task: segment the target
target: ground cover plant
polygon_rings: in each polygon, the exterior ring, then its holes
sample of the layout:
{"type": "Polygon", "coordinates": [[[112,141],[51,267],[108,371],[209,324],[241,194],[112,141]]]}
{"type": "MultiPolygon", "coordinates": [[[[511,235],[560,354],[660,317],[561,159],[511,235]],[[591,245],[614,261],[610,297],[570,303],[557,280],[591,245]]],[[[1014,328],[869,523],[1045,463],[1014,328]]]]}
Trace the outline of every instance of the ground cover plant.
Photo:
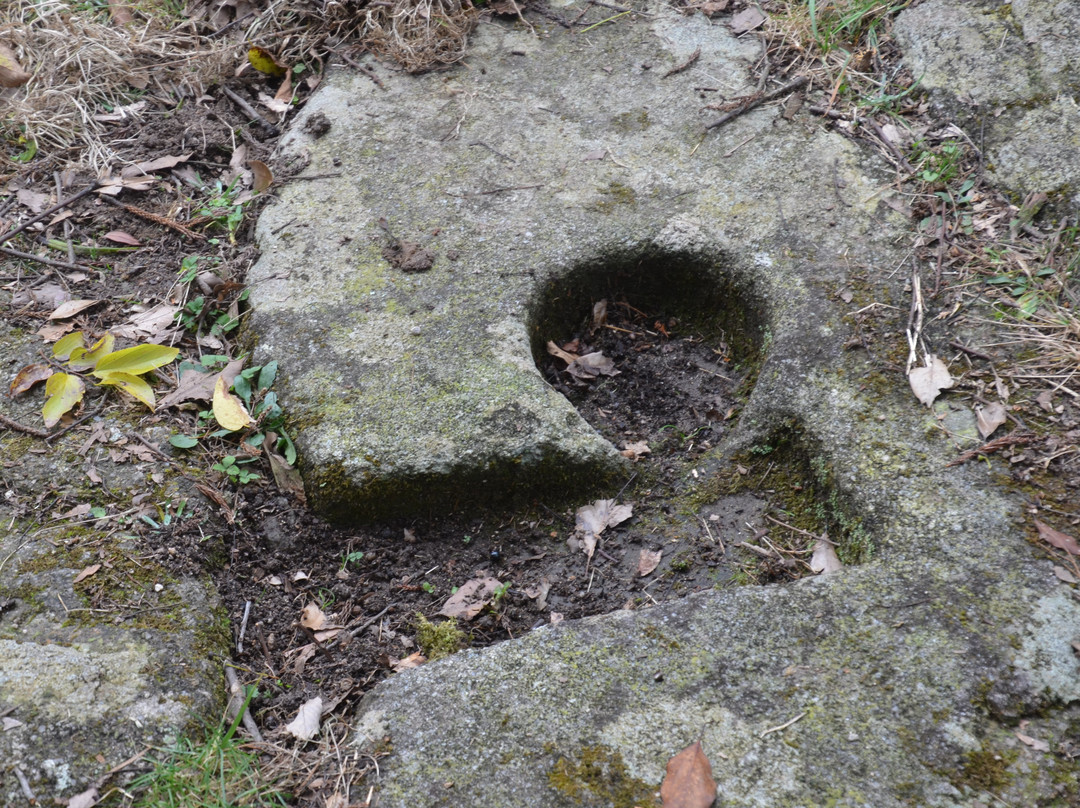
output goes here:
{"type": "MultiPolygon", "coordinates": [[[[45,415],[44,426],[2,416],[0,427],[45,443],[66,429],[91,438],[102,414],[168,433],[143,449],[142,463],[192,478],[188,497],[140,510],[45,498],[26,507],[115,522],[179,572],[214,573],[232,620],[234,659],[261,742],[240,741],[240,714],[213,730],[130,766],[144,777],[108,793],[109,804],[361,805],[370,794],[363,777],[377,762],[336,754],[348,735],[349,708],[380,679],[459,647],[491,644],[557,620],[639,607],[707,588],[785,581],[870,557],[873,549],[839,503],[809,507],[813,483],[827,483],[827,471],[805,466],[795,478],[779,479],[776,460],[799,457],[797,434],[755,447],[720,475],[714,504],[691,498],[684,483],[737,419],[754,360],[718,333],[662,307],[641,309],[622,296],[581,302],[594,315],[550,338],[554,347],[541,370],[639,469],[623,490],[577,507],[541,502],[519,512],[437,514],[352,530],[332,529],[304,508],[287,413],[275,399],[273,362],[252,367],[242,342],[246,270],[255,257],[252,223],[267,196],[296,169],[271,159],[280,132],[332,63],[378,75],[356,61],[366,49],[411,72],[454,64],[467,53],[467,34],[481,14],[495,14],[527,31],[547,26],[569,31],[627,22],[640,8],[591,3],[575,18],[542,3],[396,2],[83,2],[11,2],[0,13],[0,247],[8,322],[41,338],[40,371],[13,368],[12,391],[45,415]],[[107,357],[154,354],[154,359],[122,370],[133,378],[108,377],[107,357]],[[296,722],[314,698],[324,698],[316,741],[296,722]],[[80,373],[122,391],[79,402],[80,373]],[[742,529],[740,547],[717,540],[742,529]]],[[[986,462],[996,475],[1019,484],[1042,525],[1033,536],[1067,573],[1080,473],[1080,395],[1072,379],[1080,356],[1075,279],[1080,260],[1078,223],[1043,195],[1011,200],[984,184],[980,149],[959,126],[933,118],[917,81],[899,62],[889,23],[906,2],[676,2],[763,43],[755,97],[702,102],[714,115],[739,115],[780,89],[773,101],[876,149],[897,171],[882,200],[912,220],[911,298],[887,295],[868,268],[837,294],[851,304],[849,349],[867,351],[888,383],[902,387],[927,355],[948,361],[948,381],[925,395],[975,403],[980,413],[978,441],[955,435],[958,462],[986,462]],[[961,326],[987,337],[976,345],[951,336],[961,326]]],[[[87,608],[115,608],[114,593],[87,585],[87,608]]]]}

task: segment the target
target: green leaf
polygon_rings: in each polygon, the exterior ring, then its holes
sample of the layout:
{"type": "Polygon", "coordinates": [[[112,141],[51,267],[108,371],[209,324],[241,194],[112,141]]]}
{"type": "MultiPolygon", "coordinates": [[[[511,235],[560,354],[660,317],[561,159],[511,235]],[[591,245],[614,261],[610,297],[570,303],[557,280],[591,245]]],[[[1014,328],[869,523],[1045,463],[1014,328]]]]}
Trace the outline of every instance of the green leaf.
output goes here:
{"type": "Polygon", "coordinates": [[[279,363],[275,360],[268,363],[262,367],[258,377],[258,381],[257,386],[260,391],[264,391],[270,388],[275,381],[279,363]]]}
{"type": "Polygon", "coordinates": [[[54,373],[46,383],[46,394],[48,398],[42,410],[43,419],[46,427],[51,427],[58,423],[61,417],[82,400],[85,390],[85,384],[79,377],[64,373],[54,373]]]}
{"type": "Polygon", "coordinates": [[[179,434],[169,437],[169,443],[173,446],[180,449],[189,449],[198,445],[198,441],[196,438],[186,435],[179,434]]]}
{"type": "Polygon", "coordinates": [[[257,369],[249,369],[236,376],[233,382],[232,389],[243,401],[246,405],[250,406],[252,390],[250,385],[251,371],[258,370],[257,369]]]}
{"type": "Polygon", "coordinates": [[[102,373],[95,371],[95,375],[100,376],[100,385],[110,385],[115,386],[143,403],[153,411],[156,401],[153,391],[150,386],[145,380],[134,374],[118,371],[113,371],[102,373]]]}
{"type": "Polygon", "coordinates": [[[109,354],[99,361],[93,373],[98,376],[116,372],[134,375],[139,375],[172,362],[179,353],[180,349],[151,344],[136,346],[109,354]]]}
{"type": "Polygon", "coordinates": [[[63,337],[54,345],[53,352],[54,358],[63,361],[67,360],[75,348],[84,348],[83,334],[79,331],[75,331],[63,337]]]}

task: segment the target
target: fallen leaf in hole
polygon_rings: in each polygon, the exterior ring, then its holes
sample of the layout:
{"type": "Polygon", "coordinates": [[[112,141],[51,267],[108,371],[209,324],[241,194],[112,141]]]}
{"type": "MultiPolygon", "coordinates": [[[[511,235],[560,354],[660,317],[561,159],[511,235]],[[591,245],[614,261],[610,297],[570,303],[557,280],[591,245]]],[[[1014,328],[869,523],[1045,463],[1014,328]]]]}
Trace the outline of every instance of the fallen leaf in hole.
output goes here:
{"type": "Polygon", "coordinates": [[[123,231],[115,230],[105,234],[103,238],[107,239],[114,242],[130,246],[142,246],[142,242],[133,236],[123,231]]]}
{"type": "Polygon", "coordinates": [[[1053,413],[1054,409],[1052,401],[1052,391],[1047,390],[1036,396],[1035,400],[1043,410],[1049,413],[1053,413]]]}
{"type": "Polygon", "coordinates": [[[31,74],[23,70],[19,63],[15,54],[8,46],[0,43],[0,87],[9,88],[18,88],[30,80],[31,74]]]}
{"type": "Polygon", "coordinates": [[[415,533],[412,529],[407,528],[403,528],[403,540],[407,543],[415,543],[417,540],[415,533]]]}
{"type": "Polygon", "coordinates": [[[274,179],[272,172],[262,161],[256,160],[252,160],[247,163],[252,170],[253,178],[253,186],[255,194],[260,194],[269,188],[274,179]]]}
{"type": "Polygon", "coordinates": [[[909,383],[917,398],[929,408],[943,389],[951,388],[954,382],[944,362],[936,356],[928,355],[926,366],[913,368],[909,374],[909,383]]]}
{"type": "Polygon", "coordinates": [[[275,482],[282,491],[293,495],[302,504],[306,504],[306,495],[302,477],[297,469],[289,465],[286,459],[273,450],[278,436],[274,432],[269,432],[264,440],[263,448],[270,465],[275,482]]]}
{"type": "Polygon", "coordinates": [[[1014,731],[1015,736],[1023,743],[1028,746],[1037,751],[1046,753],[1050,751],[1049,744],[1045,741],[1039,740],[1031,737],[1019,731],[1014,731]]]}
{"type": "Polygon", "coordinates": [[[751,6],[739,12],[731,18],[730,25],[733,33],[738,35],[756,28],[762,25],[766,20],[765,15],[755,7],[751,6]]]}
{"type": "Polygon", "coordinates": [[[383,249],[382,255],[392,266],[405,272],[421,272],[429,270],[433,266],[435,255],[431,250],[427,249],[416,243],[412,242],[401,241],[383,249]]]}
{"type": "Polygon", "coordinates": [[[592,311],[592,328],[595,329],[600,327],[607,322],[607,308],[608,304],[606,299],[602,299],[594,304],[592,311]]]}
{"type": "Polygon", "coordinates": [[[564,621],[564,614],[557,612],[550,612],[550,624],[554,626],[564,621]]]}
{"type": "Polygon", "coordinates": [[[542,611],[547,608],[547,598],[551,588],[551,583],[545,576],[537,586],[530,587],[525,590],[526,596],[536,601],[536,606],[538,610],[542,611]]]}
{"type": "Polygon", "coordinates": [[[285,104],[287,109],[291,106],[291,102],[293,98],[292,81],[292,74],[287,72],[282,82],[274,96],[275,101],[285,104]]]}
{"type": "Polygon", "coordinates": [[[291,577],[292,582],[297,582],[306,580],[310,580],[309,575],[303,571],[296,571],[291,577]]]}
{"type": "Polygon", "coordinates": [[[549,354],[561,359],[569,365],[570,364],[578,359],[578,355],[568,352],[552,341],[548,340],[546,347],[549,354]]]}
{"type": "Polygon", "coordinates": [[[1053,571],[1056,577],[1065,583],[1074,584],[1078,582],[1078,580],[1070,571],[1059,565],[1055,565],[1053,571]]]}
{"type": "Polygon", "coordinates": [[[1039,520],[1035,518],[1034,522],[1039,534],[1040,538],[1054,546],[1067,552],[1074,555],[1080,555],[1080,546],[1074,538],[1069,535],[1052,528],[1039,520]]]}
{"type": "Polygon", "coordinates": [[[93,575],[101,569],[101,564],[94,564],[83,569],[73,580],[73,584],[79,583],[93,575]]]}
{"type": "Polygon", "coordinates": [[[616,505],[614,499],[596,500],[591,504],[577,509],[575,516],[576,528],[584,534],[600,535],[607,527],[614,527],[633,516],[633,507],[628,504],[616,505]]]}
{"type": "Polygon", "coordinates": [[[219,375],[216,381],[212,401],[212,410],[215,418],[222,427],[232,432],[245,428],[253,423],[250,415],[240,398],[228,392],[228,384],[224,378],[219,375]]]}
{"type": "Polygon", "coordinates": [[[661,797],[664,808],[709,808],[716,800],[716,784],[712,777],[711,767],[699,741],[681,751],[669,760],[664,780],[661,786],[661,797]]]}
{"type": "Polygon", "coordinates": [[[227,364],[223,370],[218,373],[205,373],[193,368],[186,369],[182,374],[176,390],[163,397],[157,406],[160,408],[175,406],[186,401],[211,401],[219,378],[224,380],[227,387],[231,385],[243,367],[244,360],[236,359],[227,364]]]}
{"type": "Polygon", "coordinates": [[[989,437],[997,428],[1007,421],[1006,409],[1002,403],[998,402],[994,402],[981,408],[977,412],[977,425],[980,435],[985,439],[989,437]]]}
{"type": "Polygon", "coordinates": [[[399,660],[390,659],[390,666],[393,671],[398,672],[418,667],[428,660],[421,652],[415,652],[404,658],[399,660]]]}
{"type": "Polygon", "coordinates": [[[280,100],[265,93],[260,92],[258,96],[260,103],[272,111],[280,115],[288,112],[291,108],[291,104],[285,101],[280,100]]]}
{"type": "Polygon", "coordinates": [[[580,357],[569,364],[566,371],[576,378],[587,381],[595,378],[600,375],[615,376],[621,372],[615,369],[613,360],[599,352],[594,352],[580,357]]]}
{"type": "Polygon", "coordinates": [[[99,793],[97,787],[92,787],[72,797],[67,801],[67,808],[91,808],[97,804],[99,793]]]}
{"type": "Polygon", "coordinates": [[[269,584],[273,586],[281,586],[283,582],[281,578],[275,575],[273,575],[266,579],[269,584]]]}
{"type": "Polygon", "coordinates": [[[480,613],[489,603],[492,595],[501,584],[498,580],[492,577],[472,579],[463,584],[445,603],[438,613],[439,615],[470,620],[480,613]]]}
{"type": "Polygon", "coordinates": [[[637,572],[640,577],[644,577],[650,574],[656,569],[660,562],[662,557],[662,551],[652,551],[643,548],[640,552],[637,572]]]}
{"type": "Polygon", "coordinates": [[[582,541],[585,552],[588,560],[591,560],[595,552],[597,541],[597,535],[590,533],[585,535],[582,541]]]}
{"type": "Polygon", "coordinates": [[[641,456],[651,453],[651,449],[644,440],[639,442],[631,443],[627,444],[621,452],[622,455],[636,462],[641,456]]]}
{"type": "Polygon", "coordinates": [[[80,300],[70,300],[60,305],[49,315],[48,319],[52,320],[67,319],[95,305],[102,301],[94,299],[84,299],[80,300]]]}
{"type": "Polygon", "coordinates": [[[322,709],[322,698],[317,696],[302,704],[299,709],[296,718],[285,727],[288,732],[298,739],[305,741],[312,739],[319,732],[322,709]]]}
{"type": "Polygon", "coordinates": [[[816,573],[829,573],[842,569],[842,564],[836,554],[833,544],[825,539],[819,538],[815,543],[810,563],[811,570],[816,573]]]}
{"type": "Polygon", "coordinates": [[[54,371],[48,364],[37,363],[21,368],[10,385],[9,396],[14,397],[30,389],[35,385],[48,379],[54,371]]]}

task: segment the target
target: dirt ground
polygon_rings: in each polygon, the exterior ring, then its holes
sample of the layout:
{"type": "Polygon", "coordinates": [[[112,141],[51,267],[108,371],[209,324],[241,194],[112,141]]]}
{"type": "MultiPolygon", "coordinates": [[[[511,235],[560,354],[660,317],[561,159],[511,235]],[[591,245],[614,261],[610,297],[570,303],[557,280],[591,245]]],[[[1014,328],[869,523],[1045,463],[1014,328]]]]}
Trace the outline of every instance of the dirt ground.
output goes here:
{"type": "MultiPolygon", "coordinates": [[[[264,734],[276,739],[304,701],[319,693],[342,723],[365,691],[416,659],[421,616],[433,622],[456,590],[474,579],[496,578],[502,587],[472,619],[459,621],[465,646],[480,647],[521,635],[539,625],[657,603],[713,587],[795,579],[808,573],[814,537],[829,529],[798,506],[812,483],[799,477],[779,480],[768,454],[739,458],[707,500],[694,497],[689,481],[708,474],[703,457],[734,426],[753,373],[752,357],[740,356],[716,333],[705,333],[681,322],[677,311],[643,311],[616,297],[606,301],[606,315],[582,322],[576,331],[550,335],[560,349],[577,357],[599,351],[618,373],[584,380],[569,373],[564,359],[546,356],[540,369],[601,434],[636,457],[635,473],[612,499],[633,506],[633,517],[605,530],[591,559],[575,530],[575,509],[543,501],[516,513],[461,513],[347,529],[333,529],[276,485],[265,455],[246,449],[261,478],[239,486],[207,468],[202,479],[236,515],[230,522],[214,498],[192,503],[188,518],[142,531],[141,540],[181,572],[212,574],[228,610],[234,635],[234,661],[245,683],[259,686],[251,709],[264,734]],[[304,625],[304,609],[314,603],[326,617],[322,629],[304,625]]],[[[74,268],[62,250],[48,253],[59,265],[4,260],[9,322],[32,332],[50,324],[49,315],[63,297],[102,301],[72,318],[71,325],[98,336],[157,304],[183,306],[201,294],[204,306],[168,338],[186,357],[241,354],[244,274],[256,256],[252,230],[262,197],[245,202],[240,220],[228,222],[238,194],[229,184],[251,160],[264,161],[283,182],[292,168],[272,163],[278,128],[256,123],[217,87],[205,103],[159,107],[145,122],[116,124],[115,139],[125,160],[136,162],[186,155],[147,190],[126,190],[111,200],[92,193],[69,207],[72,217],[48,224],[32,241],[54,238],[116,247],[102,234],[121,231],[142,245],[128,253],[77,256],[74,268]],[[178,278],[184,257],[217,278],[208,292],[178,278]],[[242,324],[235,330],[213,334],[213,325],[231,314],[242,324]]],[[[1080,410],[1072,398],[1057,396],[1048,408],[1020,390],[1009,413],[1015,440],[983,445],[980,454],[1002,456],[1001,472],[1022,487],[1033,506],[1061,515],[1061,528],[1075,525],[1080,469],[1074,448],[1080,437],[1080,410]]],[[[12,229],[31,214],[24,191],[55,198],[57,180],[66,198],[91,183],[90,173],[58,173],[58,164],[46,160],[9,171],[0,187],[0,233],[12,229]]],[[[904,386],[903,368],[889,362],[901,342],[906,314],[868,312],[853,318],[849,349],[865,350],[904,386]]],[[[957,392],[963,399],[985,401],[997,378],[985,357],[999,349],[974,346],[956,352],[957,367],[969,365],[957,392]]],[[[190,403],[152,416],[175,433],[193,434],[200,407],[190,403]]],[[[300,803],[318,804],[328,774],[312,762],[295,788],[300,803]]],[[[223,85],[251,104],[273,84],[248,75],[223,85]]],[[[169,390],[177,381],[164,371],[159,389],[169,390]]],[[[833,127],[837,121],[823,116],[809,125],[833,127]]],[[[168,462],[157,454],[147,468],[168,462]]],[[[98,406],[90,400],[76,418],[98,406]]],[[[222,441],[220,453],[239,449],[222,441]]],[[[125,406],[116,395],[107,406],[125,406]]]]}

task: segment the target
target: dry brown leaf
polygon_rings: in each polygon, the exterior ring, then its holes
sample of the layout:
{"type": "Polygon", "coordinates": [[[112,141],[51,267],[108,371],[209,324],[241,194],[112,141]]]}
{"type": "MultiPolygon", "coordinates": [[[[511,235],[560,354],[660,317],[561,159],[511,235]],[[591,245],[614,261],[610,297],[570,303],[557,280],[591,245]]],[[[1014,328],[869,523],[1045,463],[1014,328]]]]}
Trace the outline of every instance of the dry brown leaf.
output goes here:
{"type": "Polygon", "coordinates": [[[662,557],[662,551],[652,551],[643,548],[640,552],[638,566],[637,570],[639,577],[644,577],[650,574],[656,569],[660,562],[662,557]]]}
{"type": "Polygon", "coordinates": [[[632,506],[628,504],[616,505],[614,499],[596,500],[591,504],[577,509],[575,516],[576,528],[585,535],[599,535],[608,527],[614,527],[633,516],[632,506]]]}
{"type": "Polygon", "coordinates": [[[647,443],[643,441],[626,444],[621,454],[635,462],[642,456],[646,454],[650,454],[651,450],[647,443]]]}
{"type": "Polygon", "coordinates": [[[4,44],[0,43],[0,87],[9,88],[18,88],[30,80],[31,74],[23,70],[18,61],[14,52],[4,44]]]}
{"type": "Polygon", "coordinates": [[[256,160],[250,160],[248,164],[252,171],[253,177],[253,187],[256,194],[260,194],[269,188],[274,179],[272,172],[262,161],[256,160]]]}
{"type": "Polygon", "coordinates": [[[833,544],[825,539],[819,538],[815,543],[810,563],[811,570],[816,573],[828,573],[836,571],[842,568],[842,564],[838,558],[834,548],[833,544]]]}
{"type": "Polygon", "coordinates": [[[438,614],[449,617],[470,620],[476,616],[489,604],[491,596],[501,584],[498,580],[492,577],[472,579],[461,586],[445,603],[438,614]]]}
{"type": "Polygon", "coordinates": [[[998,402],[994,402],[981,408],[977,412],[977,427],[981,436],[985,439],[989,437],[995,430],[1007,421],[1006,409],[1002,403],[998,402]]]}
{"type": "Polygon", "coordinates": [[[47,343],[55,342],[74,329],[74,325],[70,323],[48,323],[34,333],[43,339],[47,343]]]}
{"type": "Polygon", "coordinates": [[[175,406],[186,401],[211,401],[219,378],[224,379],[226,388],[232,384],[236,376],[243,368],[243,360],[239,359],[229,362],[220,373],[204,373],[192,368],[186,369],[180,378],[177,389],[162,398],[158,404],[158,408],[175,406]]]}
{"type": "Polygon", "coordinates": [[[326,616],[319,606],[311,602],[303,608],[301,614],[300,621],[303,626],[314,631],[322,629],[326,626],[326,616]]]}
{"type": "Polygon", "coordinates": [[[753,6],[749,6],[736,14],[731,18],[730,25],[733,33],[738,35],[754,29],[760,26],[766,21],[766,17],[760,10],[753,6]]]}
{"type": "Polygon", "coordinates": [[[594,555],[597,543],[597,536],[591,533],[587,533],[582,540],[583,546],[588,560],[591,560],[594,555]]]}
{"type": "Polygon", "coordinates": [[[109,11],[112,22],[117,25],[122,26],[134,22],[134,16],[131,8],[125,0],[108,0],[109,11]]]}
{"type": "Polygon", "coordinates": [[[1049,745],[1046,741],[1035,739],[1019,731],[1014,731],[1015,736],[1023,743],[1028,746],[1037,751],[1046,753],[1050,751],[1049,745]]]}
{"type": "Polygon", "coordinates": [[[92,787],[72,797],[67,801],[67,808],[91,808],[98,803],[99,790],[95,787],[92,787]]]}
{"type": "Polygon", "coordinates": [[[19,370],[10,386],[9,396],[14,397],[30,389],[36,384],[46,380],[55,372],[48,364],[37,363],[24,367],[19,370]]]}
{"type": "Polygon", "coordinates": [[[1035,400],[1043,410],[1049,413],[1053,413],[1054,409],[1052,401],[1052,391],[1047,390],[1040,393],[1035,399],[1035,400]]]}
{"type": "Polygon", "coordinates": [[[304,741],[310,740],[319,732],[322,709],[322,698],[317,696],[302,704],[299,709],[296,718],[284,728],[297,739],[304,741]]]}
{"type": "Polygon", "coordinates": [[[926,366],[913,368],[909,374],[909,383],[914,393],[923,404],[930,408],[942,389],[952,388],[954,382],[944,362],[936,356],[928,355],[926,366]]]}
{"type": "Polygon", "coordinates": [[[193,153],[189,153],[182,155],[173,155],[165,156],[126,167],[121,171],[121,178],[134,178],[171,168],[190,159],[193,153]]]}
{"type": "Polygon", "coordinates": [[[390,659],[390,666],[394,672],[399,672],[418,667],[428,660],[421,652],[415,652],[404,658],[399,660],[390,659]]]}
{"type": "Polygon", "coordinates": [[[162,303],[143,311],[133,314],[127,323],[110,329],[115,336],[122,337],[136,341],[153,340],[161,336],[172,334],[175,330],[176,315],[181,308],[166,303],[162,303]]]}
{"type": "Polygon", "coordinates": [[[1080,544],[1071,536],[1054,529],[1037,519],[1034,522],[1039,534],[1040,538],[1054,546],[1071,554],[1080,556],[1080,544]]]}
{"type": "Polygon", "coordinates": [[[569,365],[579,358],[577,355],[565,351],[552,341],[548,341],[546,347],[549,354],[561,359],[569,365]]]}
{"type": "Polygon", "coordinates": [[[83,569],[73,580],[73,584],[77,584],[93,575],[101,569],[101,564],[94,564],[83,569]]]}
{"type": "Polygon", "coordinates": [[[36,214],[42,212],[47,204],[52,200],[50,194],[33,191],[29,189],[19,189],[16,193],[16,197],[21,204],[28,208],[31,212],[36,214]]]}
{"type": "Polygon", "coordinates": [[[579,357],[569,364],[566,371],[576,378],[587,381],[595,378],[600,375],[615,376],[621,372],[615,369],[613,360],[599,352],[594,352],[579,357]]]}
{"type": "Polygon", "coordinates": [[[1053,570],[1056,577],[1063,582],[1071,584],[1077,583],[1078,579],[1067,569],[1059,565],[1054,565],[1053,570]]]}
{"type": "Polygon", "coordinates": [[[669,759],[664,780],[661,786],[661,796],[664,808],[709,808],[716,799],[716,784],[712,777],[711,766],[702,748],[700,740],[669,759]]]}
{"type": "Polygon", "coordinates": [[[129,246],[142,246],[142,242],[133,236],[123,231],[115,230],[105,234],[103,238],[111,241],[129,246]]]}
{"type": "Polygon", "coordinates": [[[274,451],[278,436],[272,431],[267,433],[263,443],[263,449],[270,464],[274,479],[280,490],[291,494],[302,504],[306,504],[306,494],[302,477],[297,469],[289,465],[284,457],[274,451]]]}
{"type": "Polygon", "coordinates": [[[49,315],[48,319],[52,320],[67,319],[100,302],[100,300],[92,299],[84,299],[80,300],[70,300],[60,305],[49,315]]]}
{"type": "Polygon", "coordinates": [[[0,724],[0,729],[5,732],[9,731],[16,728],[24,725],[24,723],[16,719],[4,716],[0,724]]]}

